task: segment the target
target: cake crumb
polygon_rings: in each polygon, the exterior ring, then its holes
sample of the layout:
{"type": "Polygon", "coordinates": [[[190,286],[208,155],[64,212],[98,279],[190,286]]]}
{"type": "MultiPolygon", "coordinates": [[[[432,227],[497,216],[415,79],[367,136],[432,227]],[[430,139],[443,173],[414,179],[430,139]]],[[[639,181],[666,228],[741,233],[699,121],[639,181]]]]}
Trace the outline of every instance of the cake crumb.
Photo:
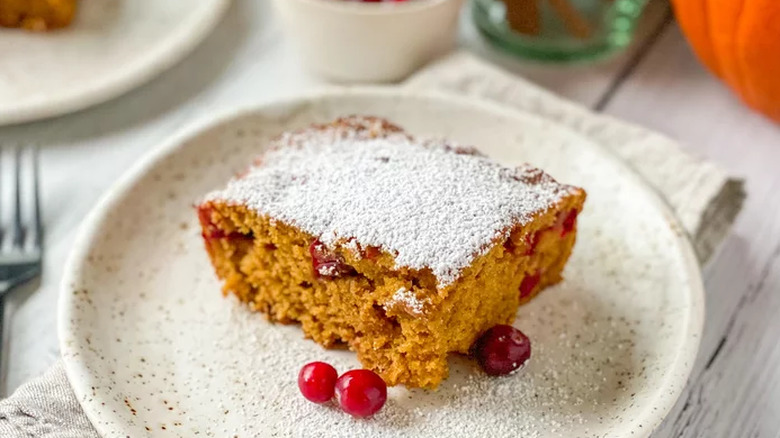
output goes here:
{"type": "Polygon", "coordinates": [[[425,313],[426,300],[423,300],[417,297],[415,293],[403,287],[398,289],[384,306],[385,310],[390,310],[399,306],[414,316],[419,316],[425,313]]]}

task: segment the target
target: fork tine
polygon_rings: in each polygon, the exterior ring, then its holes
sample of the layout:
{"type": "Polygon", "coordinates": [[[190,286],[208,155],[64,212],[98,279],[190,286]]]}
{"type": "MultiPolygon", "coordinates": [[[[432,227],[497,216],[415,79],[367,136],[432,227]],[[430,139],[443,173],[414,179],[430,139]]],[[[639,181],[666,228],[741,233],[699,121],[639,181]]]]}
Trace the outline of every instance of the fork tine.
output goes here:
{"type": "Polygon", "coordinates": [[[22,225],[21,204],[21,194],[22,190],[21,183],[21,148],[16,147],[14,153],[14,177],[15,185],[14,189],[15,195],[14,199],[13,220],[13,225],[12,240],[13,246],[22,247],[24,240],[24,230],[22,225]]]}
{"type": "Polygon", "coordinates": [[[3,150],[4,149],[0,148],[0,251],[2,251],[4,242],[4,237],[5,231],[3,225],[3,201],[4,195],[3,197],[4,178],[2,178],[3,172],[3,150]]]}
{"type": "Polygon", "coordinates": [[[33,186],[33,219],[34,239],[33,241],[35,248],[40,248],[42,243],[43,228],[42,227],[40,203],[39,174],[39,150],[37,146],[32,148],[32,164],[33,186]]]}

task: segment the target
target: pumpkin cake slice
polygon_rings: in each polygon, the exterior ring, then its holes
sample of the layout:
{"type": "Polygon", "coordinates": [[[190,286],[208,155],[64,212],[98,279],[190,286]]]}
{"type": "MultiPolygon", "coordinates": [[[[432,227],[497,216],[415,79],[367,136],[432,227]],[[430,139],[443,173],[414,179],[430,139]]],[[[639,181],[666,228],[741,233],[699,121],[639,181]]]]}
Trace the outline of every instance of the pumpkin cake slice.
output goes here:
{"type": "Polygon", "coordinates": [[[364,365],[380,374],[391,385],[434,388],[448,375],[447,354],[468,352],[475,339],[492,325],[511,323],[519,305],[529,300],[542,289],[561,280],[561,272],[575,243],[577,214],[581,211],[586,194],[582,189],[557,183],[541,170],[526,165],[515,168],[502,167],[470,148],[457,147],[445,141],[419,141],[383,119],[355,116],[281,135],[245,174],[230,181],[225,189],[208,194],[198,208],[205,246],[218,276],[224,280],[224,293],[233,293],[252,309],[266,314],[270,320],[285,323],[299,322],[306,336],[328,348],[346,343],[364,365]]]}
{"type": "Polygon", "coordinates": [[[34,31],[44,31],[68,26],[74,18],[77,0],[0,0],[0,27],[19,27],[34,31]]]}

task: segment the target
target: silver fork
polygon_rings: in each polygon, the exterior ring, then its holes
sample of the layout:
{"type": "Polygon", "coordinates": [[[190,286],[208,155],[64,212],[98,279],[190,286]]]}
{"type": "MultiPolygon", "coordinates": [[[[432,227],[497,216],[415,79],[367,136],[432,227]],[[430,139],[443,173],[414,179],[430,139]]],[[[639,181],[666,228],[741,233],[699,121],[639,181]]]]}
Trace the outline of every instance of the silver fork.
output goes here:
{"type": "MultiPolygon", "coordinates": [[[[37,148],[15,148],[11,153],[13,162],[3,170],[2,151],[0,149],[0,356],[4,356],[6,337],[3,333],[5,309],[3,303],[5,296],[14,289],[39,276],[41,271],[43,227],[41,221],[39,187],[38,152],[37,148]],[[10,194],[10,199],[3,199],[2,193],[10,194]],[[11,184],[10,190],[5,189],[2,184],[11,184]],[[3,212],[7,219],[3,225],[3,212]],[[8,171],[9,178],[3,176],[8,171]]],[[[0,357],[0,391],[5,392],[5,371],[6,357],[0,357]]]]}

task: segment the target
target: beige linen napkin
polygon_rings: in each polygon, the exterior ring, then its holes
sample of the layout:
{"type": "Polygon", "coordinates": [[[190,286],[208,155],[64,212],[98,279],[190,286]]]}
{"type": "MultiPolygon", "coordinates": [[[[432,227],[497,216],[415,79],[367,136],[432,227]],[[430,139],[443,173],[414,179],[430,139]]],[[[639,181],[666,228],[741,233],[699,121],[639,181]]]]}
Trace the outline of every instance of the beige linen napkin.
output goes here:
{"type": "MultiPolygon", "coordinates": [[[[742,180],[732,178],[716,165],[693,157],[685,152],[672,140],[664,136],[607,116],[595,114],[585,108],[562,99],[522,79],[503,72],[466,53],[456,53],[417,73],[404,86],[448,91],[496,101],[511,107],[552,120],[578,132],[621,158],[668,202],[689,234],[701,260],[705,262],[726,235],[745,198],[742,180]]],[[[81,409],[69,385],[60,361],[45,375],[23,386],[10,397],[0,403],[0,437],[90,438],[98,436],[81,409]]]]}

